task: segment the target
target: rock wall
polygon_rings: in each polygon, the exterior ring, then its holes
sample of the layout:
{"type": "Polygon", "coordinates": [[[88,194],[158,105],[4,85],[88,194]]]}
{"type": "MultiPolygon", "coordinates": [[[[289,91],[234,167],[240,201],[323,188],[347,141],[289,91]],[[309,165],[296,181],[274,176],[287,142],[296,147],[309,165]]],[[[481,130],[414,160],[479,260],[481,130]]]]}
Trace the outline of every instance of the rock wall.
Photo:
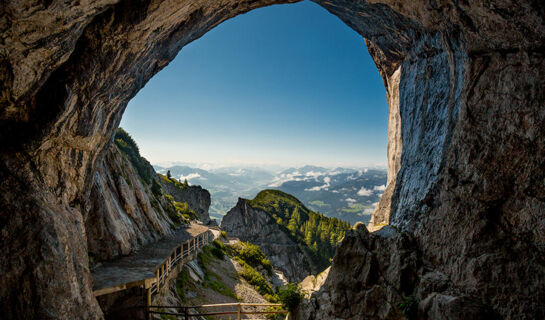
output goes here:
{"type": "Polygon", "coordinates": [[[431,268],[425,261],[417,247],[416,240],[410,233],[402,232],[391,226],[387,226],[373,233],[369,233],[363,224],[357,224],[354,230],[348,232],[335,257],[331,268],[324,283],[297,310],[297,319],[343,319],[347,320],[370,319],[501,319],[490,306],[464,296],[460,296],[460,292],[453,288],[448,276],[431,268]],[[406,307],[400,307],[404,303],[406,307]]]}
{"type": "MultiPolygon", "coordinates": [[[[420,253],[423,263],[444,276],[458,298],[450,299],[442,292],[430,293],[428,310],[463,304],[487,305],[504,318],[544,318],[545,201],[545,58],[545,4],[535,0],[492,1],[316,0],[320,4],[364,37],[387,89],[390,106],[388,190],[373,219],[375,223],[389,222],[414,238],[414,250],[420,253]]],[[[287,2],[272,0],[182,1],[160,0],[46,1],[7,0],[0,7],[0,159],[0,274],[0,301],[8,318],[102,318],[90,285],[85,213],[93,182],[129,99],[156,73],[170,62],[181,48],[226,19],[264,5],[287,2]]],[[[344,271],[336,261],[329,273],[344,271]]],[[[360,259],[352,263],[364,265],[367,260],[360,259]]]]}
{"type": "Polygon", "coordinates": [[[165,192],[173,196],[174,200],[179,202],[183,202],[187,203],[189,207],[197,213],[199,220],[205,224],[209,224],[211,221],[209,214],[209,208],[211,203],[211,199],[210,194],[208,190],[204,189],[200,186],[188,186],[182,189],[176,187],[173,183],[165,181],[164,179],[160,179],[161,186],[165,192]]]}
{"type": "Polygon", "coordinates": [[[120,255],[127,255],[140,247],[172,233],[173,223],[169,218],[161,203],[166,201],[162,196],[154,195],[149,186],[142,181],[126,156],[112,144],[108,149],[105,157],[99,164],[94,176],[91,192],[86,205],[85,224],[89,254],[95,260],[108,260],[120,255]]]}
{"type": "Polygon", "coordinates": [[[249,205],[245,199],[239,198],[237,204],[223,217],[220,227],[230,236],[238,238],[242,241],[248,241],[259,246],[276,269],[282,271],[287,278],[289,282],[300,282],[306,277],[311,274],[316,274],[318,271],[311,258],[305,251],[284,232],[272,217],[260,209],[256,209],[249,205]]]}

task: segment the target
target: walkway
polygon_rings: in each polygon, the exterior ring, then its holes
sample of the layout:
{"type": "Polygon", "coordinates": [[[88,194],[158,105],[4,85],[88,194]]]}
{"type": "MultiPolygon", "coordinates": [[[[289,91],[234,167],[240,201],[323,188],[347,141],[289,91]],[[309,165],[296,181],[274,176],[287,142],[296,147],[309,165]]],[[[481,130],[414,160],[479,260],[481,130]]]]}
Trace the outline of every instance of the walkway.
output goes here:
{"type": "Polygon", "coordinates": [[[139,286],[148,290],[148,304],[152,294],[156,293],[160,287],[164,285],[170,272],[178,265],[184,262],[184,259],[189,260],[194,253],[200,248],[218,236],[219,232],[212,231],[209,227],[197,224],[191,224],[188,228],[180,229],[172,236],[151,244],[141,249],[132,255],[122,257],[114,261],[108,262],[94,269],[91,273],[94,283],[93,291],[95,296],[104,295],[134,287],[139,286]]]}

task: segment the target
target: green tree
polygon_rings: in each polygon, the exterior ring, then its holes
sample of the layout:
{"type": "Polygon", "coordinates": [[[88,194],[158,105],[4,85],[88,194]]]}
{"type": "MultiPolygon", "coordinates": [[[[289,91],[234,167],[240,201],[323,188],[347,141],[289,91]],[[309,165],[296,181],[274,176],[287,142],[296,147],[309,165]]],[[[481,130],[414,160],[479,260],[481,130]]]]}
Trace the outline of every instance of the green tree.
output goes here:
{"type": "Polygon", "coordinates": [[[149,162],[144,158],[140,155],[138,146],[130,134],[125,131],[121,128],[118,128],[115,133],[114,142],[117,148],[128,158],[132,165],[136,170],[139,176],[145,183],[149,185],[152,179],[155,175],[153,168],[149,162]]]}
{"type": "Polygon", "coordinates": [[[277,190],[263,190],[252,200],[247,200],[248,205],[256,209],[260,209],[272,217],[277,224],[286,231],[292,239],[303,247],[310,255],[314,263],[321,268],[327,267],[336,250],[339,241],[350,227],[350,224],[339,219],[326,217],[321,214],[312,211],[305,207],[298,199],[293,196],[277,190]]]}
{"type": "Polygon", "coordinates": [[[290,283],[285,286],[278,288],[278,296],[280,300],[284,307],[290,311],[293,311],[299,305],[303,298],[303,294],[298,284],[290,283]]]}

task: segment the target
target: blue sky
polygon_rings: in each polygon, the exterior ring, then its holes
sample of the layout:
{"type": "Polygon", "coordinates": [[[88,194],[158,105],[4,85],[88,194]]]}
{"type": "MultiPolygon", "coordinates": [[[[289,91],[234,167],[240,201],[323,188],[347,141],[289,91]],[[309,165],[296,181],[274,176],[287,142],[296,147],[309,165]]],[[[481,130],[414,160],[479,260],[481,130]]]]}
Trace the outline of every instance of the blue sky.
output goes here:
{"type": "Polygon", "coordinates": [[[228,20],[185,47],[169,65],[149,81],[146,85],[130,102],[121,122],[122,126],[135,138],[143,155],[152,163],[179,162],[208,163],[219,165],[268,165],[295,166],[307,164],[330,166],[366,166],[386,163],[387,127],[388,111],[383,83],[361,37],[337,18],[316,4],[305,2],[261,8],[228,20]]]}

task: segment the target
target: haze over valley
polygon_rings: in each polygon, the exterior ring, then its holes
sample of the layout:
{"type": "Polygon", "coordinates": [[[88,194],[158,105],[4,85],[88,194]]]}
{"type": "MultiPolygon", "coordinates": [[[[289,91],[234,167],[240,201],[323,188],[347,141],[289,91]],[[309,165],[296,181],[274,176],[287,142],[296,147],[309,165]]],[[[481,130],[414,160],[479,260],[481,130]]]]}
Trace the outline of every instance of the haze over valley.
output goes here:
{"type": "Polygon", "coordinates": [[[259,192],[264,189],[276,189],[294,195],[310,209],[330,217],[336,217],[354,224],[357,220],[368,224],[372,213],[385,189],[386,181],[386,169],[380,167],[351,169],[353,168],[329,168],[308,165],[296,168],[278,169],[274,170],[269,167],[224,167],[204,169],[185,165],[165,166],[154,165],[158,173],[165,174],[170,171],[172,177],[181,181],[187,180],[190,185],[199,185],[211,192],[210,216],[219,222],[226,212],[235,205],[239,197],[251,199],[259,192]]]}

